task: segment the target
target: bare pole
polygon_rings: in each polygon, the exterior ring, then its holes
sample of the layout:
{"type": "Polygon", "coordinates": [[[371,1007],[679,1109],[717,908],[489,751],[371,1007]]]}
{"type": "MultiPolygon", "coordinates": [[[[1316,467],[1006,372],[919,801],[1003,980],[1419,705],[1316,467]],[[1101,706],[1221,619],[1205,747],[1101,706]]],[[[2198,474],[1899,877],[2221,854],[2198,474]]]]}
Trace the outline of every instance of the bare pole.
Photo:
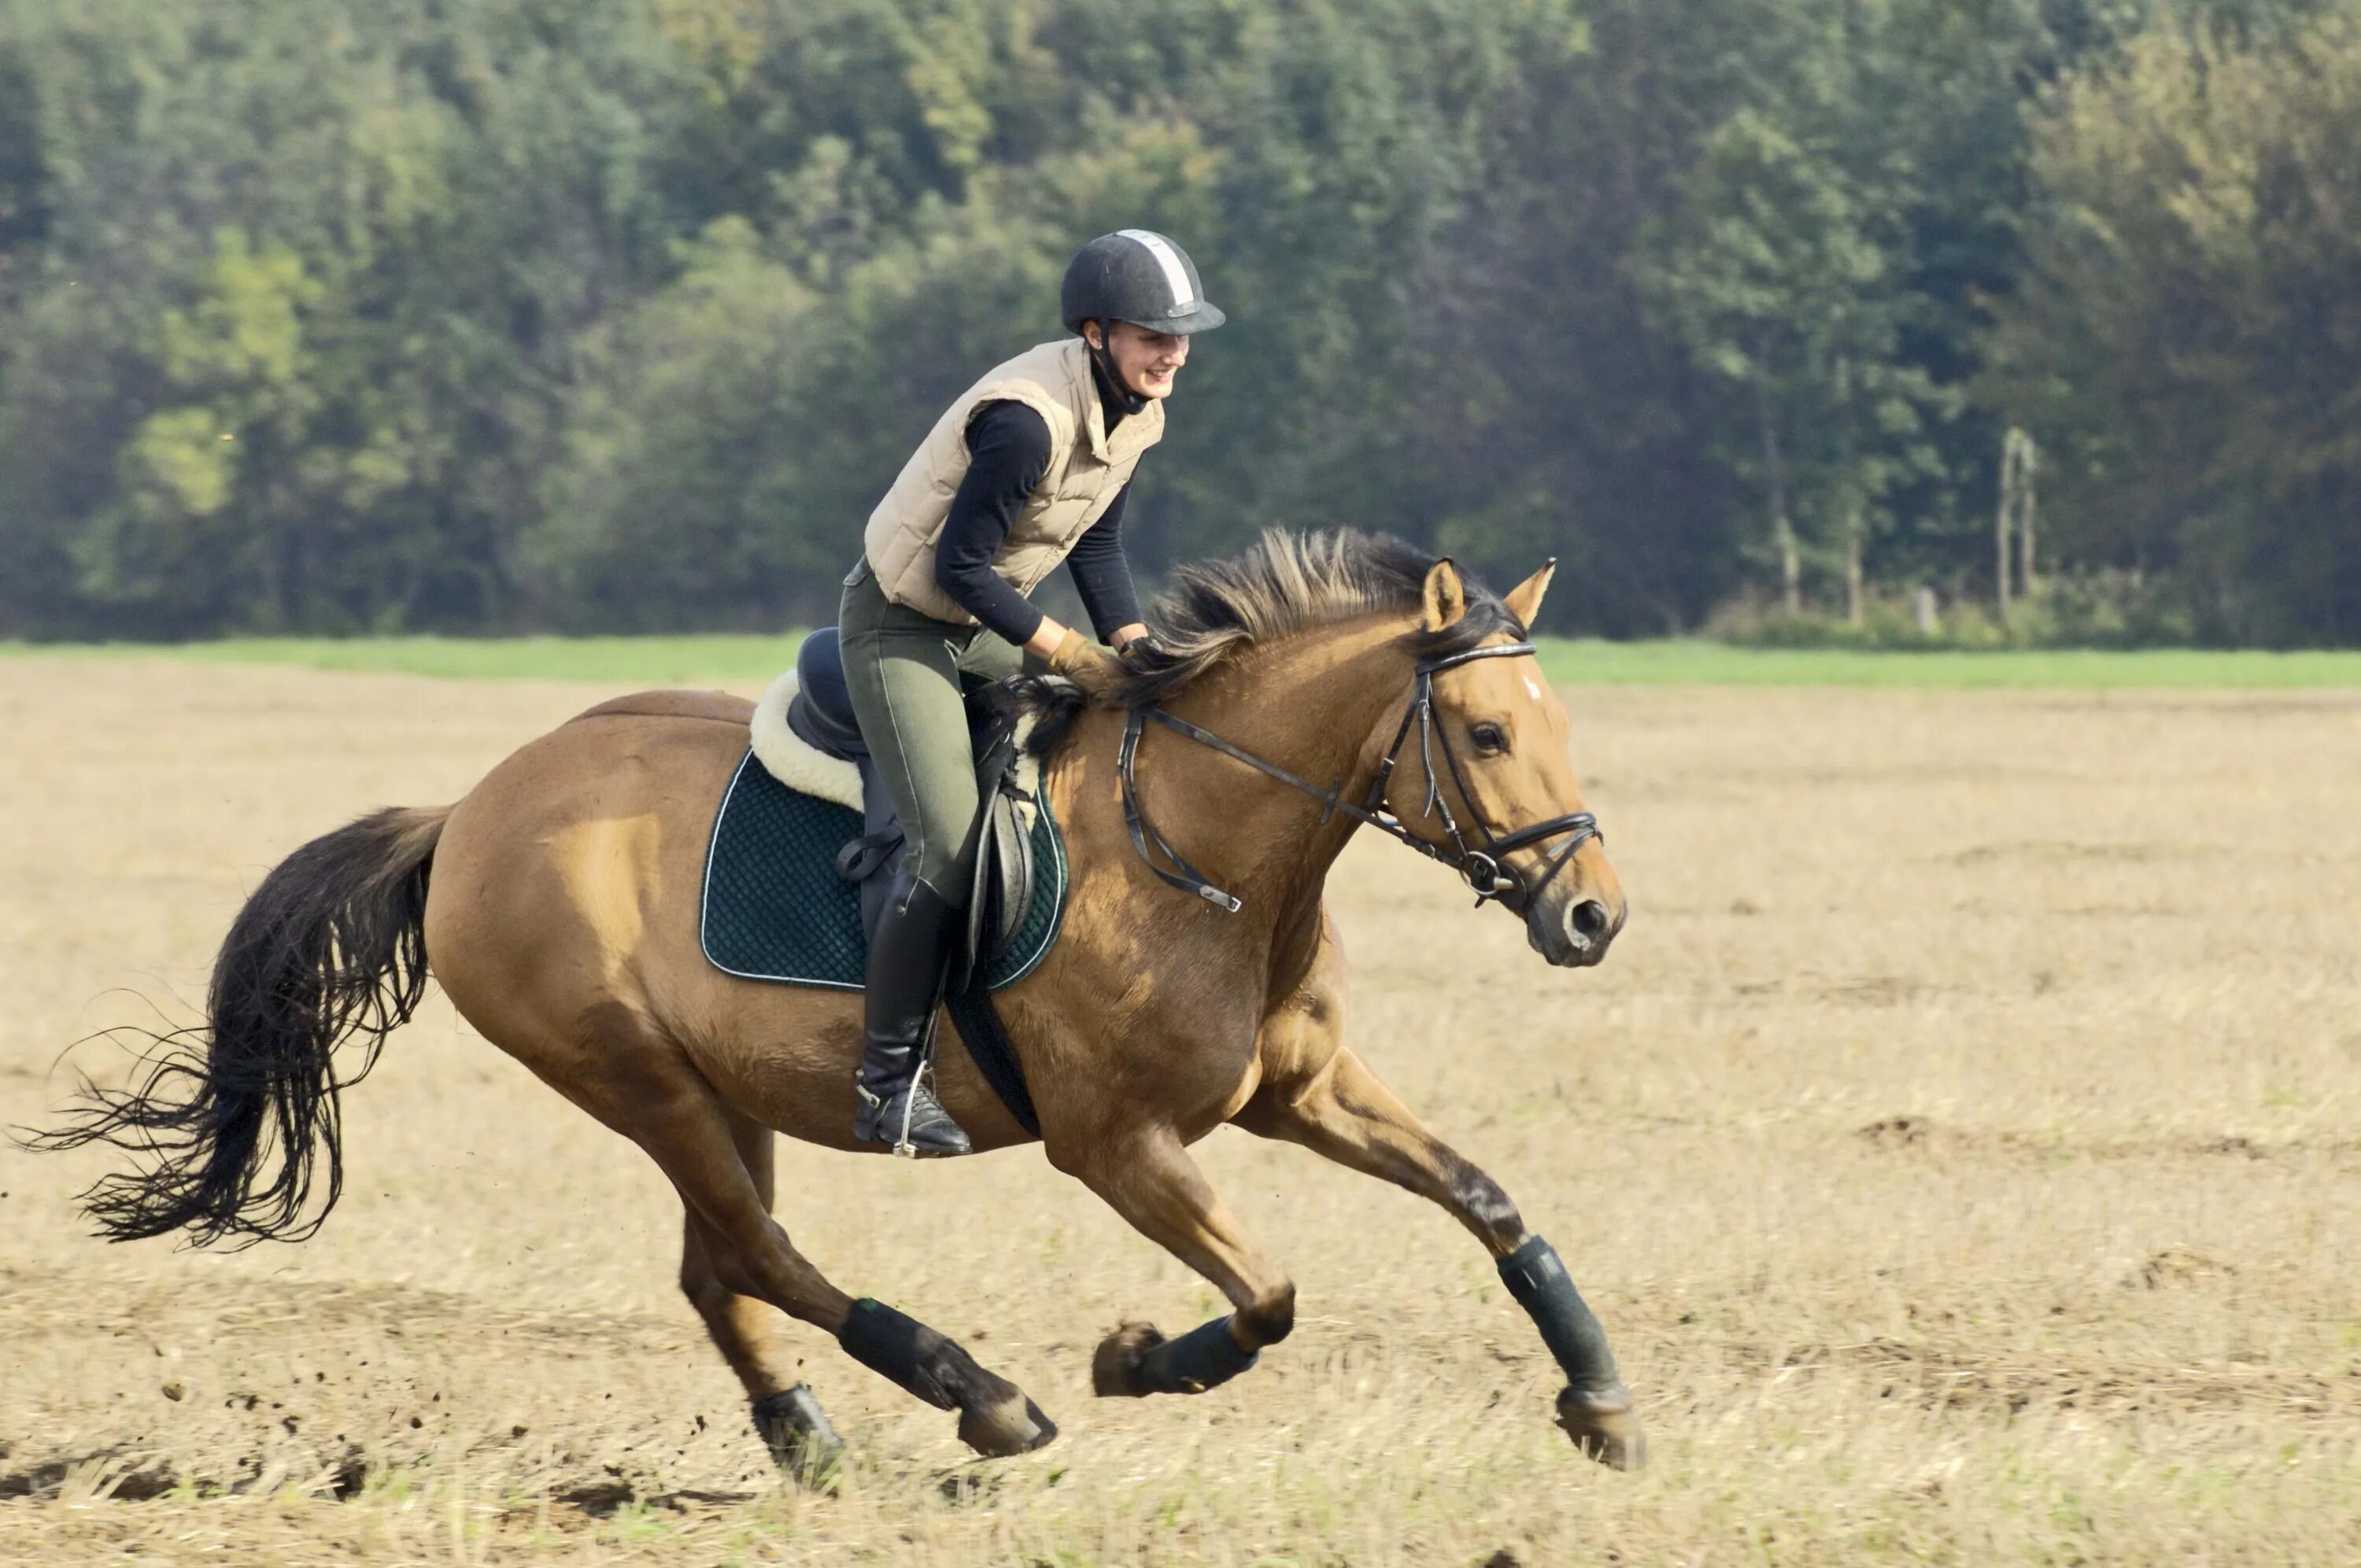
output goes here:
{"type": "Polygon", "coordinates": [[[1861,508],[1856,503],[1848,508],[1845,560],[1848,622],[1857,627],[1862,624],[1864,617],[1863,543],[1862,539],[1864,526],[1861,508]]]}
{"type": "Polygon", "coordinates": [[[2013,581],[2021,595],[2030,597],[2035,578],[2034,550],[2035,475],[2038,454],[2031,437],[2020,428],[2011,426],[2004,434],[1995,523],[1996,590],[1999,614],[2004,626],[2010,621],[2013,581]]]}
{"type": "Polygon", "coordinates": [[[2016,457],[2016,429],[2010,427],[2004,438],[1995,520],[1995,550],[1997,609],[2000,620],[2004,627],[2011,620],[2012,540],[2012,511],[2014,470],[2016,457]]]}
{"type": "Polygon", "coordinates": [[[2031,597],[2036,581],[2035,528],[2037,498],[2036,479],[2038,462],[2037,447],[2028,433],[2019,431],[2014,433],[2022,442],[2019,476],[2020,494],[2017,522],[2021,556],[2021,585],[2026,597],[2031,597]]]}
{"type": "Polygon", "coordinates": [[[1774,543],[1779,555],[1782,577],[1782,603],[1790,614],[1801,611],[1799,546],[1787,511],[1784,466],[1762,378],[1759,371],[1754,382],[1760,433],[1764,452],[1769,506],[1774,543]]]}

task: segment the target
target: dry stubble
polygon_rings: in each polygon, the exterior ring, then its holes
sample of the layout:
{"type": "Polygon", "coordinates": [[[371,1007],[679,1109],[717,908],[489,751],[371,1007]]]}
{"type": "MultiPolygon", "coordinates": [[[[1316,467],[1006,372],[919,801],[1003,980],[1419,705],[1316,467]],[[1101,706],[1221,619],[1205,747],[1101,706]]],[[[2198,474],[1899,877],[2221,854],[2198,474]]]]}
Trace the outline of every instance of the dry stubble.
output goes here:
{"type": "MultiPolygon", "coordinates": [[[[837,1496],[800,1497],[773,1481],[732,1384],[671,1284],[678,1210],[653,1168],[433,1005],[346,1103],[352,1183],[317,1242],[220,1257],[86,1241],[70,1195],[104,1166],[95,1155],[0,1161],[0,1558],[59,1563],[131,1550],[154,1562],[524,1561],[1340,1563],[2350,1561],[2361,1556],[2361,1012],[2353,934],[2361,898],[2361,698],[1961,694],[1652,689],[1573,692],[1583,767],[1635,912],[1602,971],[1550,972],[1499,914],[1470,915],[1446,874],[1373,842],[1347,855],[1334,890],[1356,978],[1351,1036],[1409,1102],[1499,1178],[1562,1250],[1607,1321],[1652,1428],[1655,1468],[1623,1477],[1581,1464],[1546,1422],[1556,1378],[1477,1248],[1436,1212],[1301,1155],[1224,1132],[1201,1151],[1216,1180],[1300,1282],[1301,1327],[1251,1376],[1201,1400],[1093,1401],[1089,1349],[1125,1316],[1183,1327],[1215,1309],[1209,1290],[1027,1152],[942,1171],[785,1147],[780,1212],[803,1247],[841,1284],[906,1304],[1025,1384],[1064,1426],[1056,1447],[1019,1462],[971,1462],[943,1415],[916,1405],[801,1330],[810,1376],[858,1455],[837,1496]]],[[[0,1118],[38,1120],[71,1087],[58,1048],[107,1025],[185,1015],[235,905],[278,856],[369,806],[449,800],[506,750],[605,692],[148,663],[0,663],[0,1118]]],[[[119,1080],[122,1058],[88,1045],[69,1060],[119,1080]]]]}

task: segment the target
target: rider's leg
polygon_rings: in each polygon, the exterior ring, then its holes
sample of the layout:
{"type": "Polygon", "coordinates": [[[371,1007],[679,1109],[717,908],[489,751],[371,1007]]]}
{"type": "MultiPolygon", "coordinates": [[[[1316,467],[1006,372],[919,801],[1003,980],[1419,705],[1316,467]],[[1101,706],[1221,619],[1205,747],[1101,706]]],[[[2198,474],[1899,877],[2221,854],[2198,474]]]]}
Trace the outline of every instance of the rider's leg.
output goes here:
{"type": "Polygon", "coordinates": [[[978,627],[957,655],[959,672],[971,683],[997,681],[1015,676],[1025,670],[1027,658],[1024,651],[991,631],[978,627]]]}
{"type": "Polygon", "coordinates": [[[840,609],[840,637],[847,682],[866,742],[900,818],[906,846],[899,874],[871,940],[864,973],[865,1046],[856,1083],[861,1102],[855,1135],[929,1155],[966,1154],[970,1142],[919,1075],[941,1003],[943,980],[969,883],[979,803],[961,679],[961,657],[974,633],[887,602],[873,577],[864,572],[846,587],[840,609]]]}

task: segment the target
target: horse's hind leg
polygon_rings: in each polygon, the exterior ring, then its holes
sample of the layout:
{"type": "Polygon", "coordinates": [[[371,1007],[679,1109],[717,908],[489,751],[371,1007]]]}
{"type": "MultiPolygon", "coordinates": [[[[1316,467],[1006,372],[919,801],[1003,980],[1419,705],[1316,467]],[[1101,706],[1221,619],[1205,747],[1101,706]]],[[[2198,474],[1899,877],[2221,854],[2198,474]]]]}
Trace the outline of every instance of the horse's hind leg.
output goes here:
{"type": "MultiPolygon", "coordinates": [[[[1304,1076],[1269,1079],[1234,1121],[1259,1135],[1300,1143],[1343,1165],[1392,1182],[1441,1205],[1478,1238],[1498,1261],[1504,1283],[1534,1321],[1569,1381],[1557,1401],[1557,1420],[1584,1453],[1619,1469],[1644,1464],[1645,1442],[1603,1331],[1549,1243],[1528,1230],[1513,1203],[1491,1179],[1424,1128],[1351,1050],[1331,1044],[1318,1068],[1304,1076]]],[[[1312,1009],[1314,1016],[1335,1017],[1336,1009],[1312,1009]]]]}
{"type": "Polygon", "coordinates": [[[960,1345],[876,1300],[849,1299],[796,1251],[771,1214],[733,1133],[733,1113],[670,1042],[648,1041],[651,1047],[609,1058],[631,1063],[627,1080],[607,1084],[615,1124],[652,1157],[673,1182],[688,1211],[706,1267],[719,1291],[764,1302],[834,1334],[845,1352],[925,1401],[961,1413],[960,1436],[980,1453],[997,1457],[1043,1446],[1056,1435],[1056,1428],[1016,1387],[979,1366],[960,1345]]]}
{"type": "MultiPolygon", "coordinates": [[[[776,1339],[777,1311],[759,1299],[731,1291],[722,1284],[712,1257],[720,1243],[693,1208],[686,1208],[680,1284],[718,1348],[748,1391],[755,1427],[780,1466],[801,1481],[822,1481],[840,1459],[844,1448],[810,1389],[798,1379],[776,1339]]],[[[725,1112],[735,1148],[766,1212],[774,1201],[772,1130],[734,1110],[725,1112]]]]}

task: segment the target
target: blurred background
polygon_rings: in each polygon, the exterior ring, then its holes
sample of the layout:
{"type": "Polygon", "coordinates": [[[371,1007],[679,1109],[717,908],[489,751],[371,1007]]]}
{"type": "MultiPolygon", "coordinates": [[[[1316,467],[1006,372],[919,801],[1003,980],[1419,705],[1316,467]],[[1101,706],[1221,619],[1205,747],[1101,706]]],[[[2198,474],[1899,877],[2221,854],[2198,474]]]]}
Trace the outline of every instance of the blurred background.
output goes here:
{"type": "Polygon", "coordinates": [[[1117,225],[1159,227],[1188,246],[1235,324],[1200,345],[1129,518],[1143,577],[1279,524],[1390,529],[1512,582],[1547,554],[1566,558],[1548,630],[1800,642],[2330,645],[2361,641],[2361,6],[2301,0],[0,0],[0,638],[159,640],[277,633],[759,630],[828,618],[868,510],[944,403],[999,357],[1056,334],[1055,280],[1080,241],[1117,225]]]}

